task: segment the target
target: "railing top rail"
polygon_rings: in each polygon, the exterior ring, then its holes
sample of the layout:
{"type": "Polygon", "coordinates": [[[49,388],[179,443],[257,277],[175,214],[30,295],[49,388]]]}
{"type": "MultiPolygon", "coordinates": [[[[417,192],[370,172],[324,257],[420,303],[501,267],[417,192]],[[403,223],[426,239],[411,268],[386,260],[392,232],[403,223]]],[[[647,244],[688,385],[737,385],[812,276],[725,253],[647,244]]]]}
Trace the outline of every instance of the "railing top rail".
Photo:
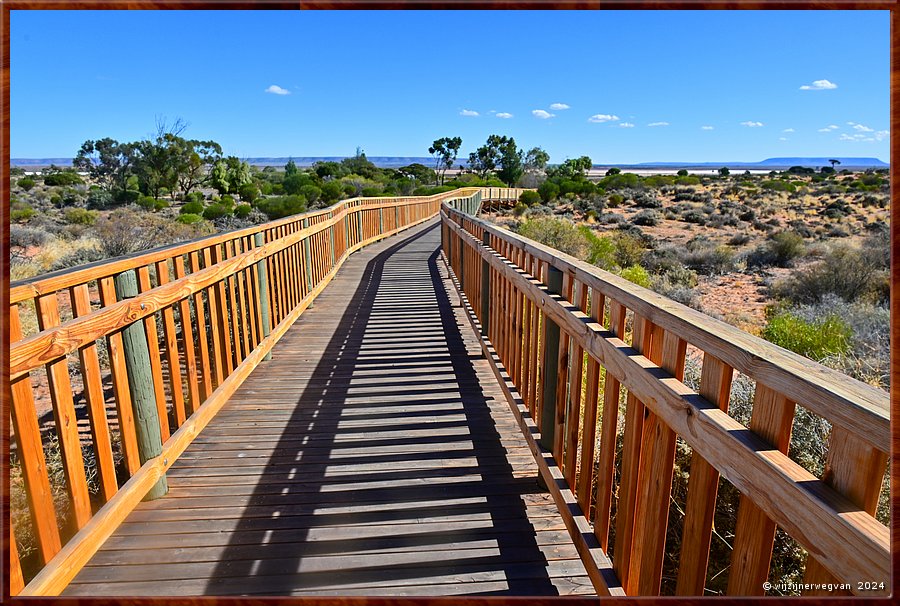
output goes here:
{"type": "Polygon", "coordinates": [[[426,196],[364,198],[360,197],[343,200],[331,206],[245,228],[237,229],[122,256],[95,262],[74,268],[61,270],[10,283],[10,304],[14,304],[57,291],[141,266],[160,261],[222,243],[309,219],[333,214],[344,208],[349,208],[371,202],[376,204],[388,201],[397,206],[438,200],[445,201],[470,195],[481,188],[463,188],[452,191],[426,196]]]}
{"type": "Polygon", "coordinates": [[[444,205],[443,213],[470,221],[492,234],[521,249],[619,302],[656,324],[679,335],[689,343],[716,357],[740,372],[776,390],[812,412],[849,431],[882,452],[890,452],[890,420],[889,397],[885,391],[869,385],[771,343],[578,259],[502,228],[444,205]]]}

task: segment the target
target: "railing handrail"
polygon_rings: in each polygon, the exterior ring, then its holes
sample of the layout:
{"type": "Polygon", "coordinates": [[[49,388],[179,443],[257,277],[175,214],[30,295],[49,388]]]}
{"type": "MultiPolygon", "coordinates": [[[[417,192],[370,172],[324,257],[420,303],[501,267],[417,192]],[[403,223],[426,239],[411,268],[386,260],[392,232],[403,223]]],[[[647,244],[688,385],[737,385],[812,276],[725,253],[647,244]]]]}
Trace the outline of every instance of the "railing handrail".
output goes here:
{"type": "MultiPolygon", "coordinates": [[[[702,595],[705,589],[720,477],[740,492],[728,584],[729,595],[763,595],[778,526],[808,551],[803,583],[845,583],[850,593],[866,594],[865,580],[874,576],[884,582],[874,590],[884,596],[890,576],[890,529],[876,517],[890,446],[887,394],[649,291],[572,257],[442,204],[444,252],[466,301],[465,307],[482,335],[482,347],[525,431],[537,456],[557,471],[544,475],[557,503],[581,519],[594,509],[594,532],[604,557],[611,556],[614,573],[627,594],[658,595],[661,586],[678,437],[692,449],[681,536],[683,549],[677,577],[679,595],[702,595]],[[791,430],[796,420],[796,404],[833,423],[823,471],[810,470],[792,457],[791,430]],[[750,422],[745,424],[728,413],[736,394],[732,389],[735,370],[755,381],[750,422]],[[690,387],[683,377],[690,346],[703,351],[698,387],[690,387]],[[615,522],[615,553],[606,554],[613,518],[615,522]],[[624,422],[618,417],[625,388],[624,422]]],[[[575,542],[584,563],[602,572],[589,544],[575,542]]]]}
{"type": "Polygon", "coordinates": [[[391,206],[405,205],[437,200],[446,200],[464,196],[469,192],[481,188],[462,188],[452,191],[426,196],[378,197],[358,197],[342,200],[326,208],[313,210],[249,227],[231,230],[116,257],[102,260],[71,268],[63,269],[10,283],[10,304],[16,303],[123,271],[172,257],[177,254],[185,254],[212,245],[293,224],[305,220],[332,215],[340,210],[371,201],[380,202],[391,199],[391,206]]]}
{"type": "Polygon", "coordinates": [[[882,452],[890,452],[890,402],[888,393],[767,341],[588,263],[486,221],[445,206],[445,212],[464,216],[495,236],[523,248],[529,253],[614,298],[653,322],[682,336],[749,377],[762,381],[816,414],[849,431],[882,452]]]}
{"type": "Polygon", "coordinates": [[[481,189],[473,186],[427,196],[352,198],[323,209],[18,282],[14,286],[10,304],[10,411],[37,548],[45,565],[25,587],[17,551],[10,563],[18,581],[12,594],[45,595],[58,593],[171,465],[334,276],[351,253],[371,243],[436,217],[441,203],[459,200],[470,209],[480,203],[481,189]],[[69,541],[61,541],[36,411],[31,372],[45,369],[67,489],[78,531],[69,541]],[[76,416],[67,357],[77,354],[101,484],[102,508],[92,513],[76,416]],[[124,467],[130,480],[120,487],[107,417],[108,396],[103,392],[104,375],[112,380],[124,467]],[[37,319],[39,331],[24,337],[20,315],[24,311],[37,319]],[[132,373],[142,372],[150,380],[150,392],[133,391],[132,373]],[[160,419],[157,428],[138,423],[137,406],[144,415],[160,419]],[[108,356],[104,369],[100,366],[97,343],[105,340],[108,356]],[[158,446],[135,440],[137,426],[152,442],[159,438],[158,446]],[[71,306],[71,315],[63,319],[58,295],[71,306]],[[92,292],[100,296],[100,308],[92,307],[92,292]],[[123,342],[124,331],[132,331],[129,341],[123,342]],[[127,290],[125,284],[133,279],[137,284],[127,290]],[[34,310],[23,303],[34,300],[34,310]]]}

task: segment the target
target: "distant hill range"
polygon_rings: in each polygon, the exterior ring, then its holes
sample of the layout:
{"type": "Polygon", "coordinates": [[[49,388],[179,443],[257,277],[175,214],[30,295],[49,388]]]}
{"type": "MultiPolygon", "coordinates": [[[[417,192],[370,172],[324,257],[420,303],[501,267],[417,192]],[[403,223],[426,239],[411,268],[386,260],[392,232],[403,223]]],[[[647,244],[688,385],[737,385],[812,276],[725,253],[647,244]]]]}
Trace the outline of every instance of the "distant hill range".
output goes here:
{"type": "MultiPolygon", "coordinates": [[[[770,158],[757,162],[650,162],[634,164],[594,164],[598,168],[616,166],[622,169],[683,168],[709,169],[726,166],[730,169],[767,169],[771,170],[786,169],[794,166],[815,167],[830,166],[830,158],[841,161],[837,169],[852,168],[889,168],[888,164],[876,158],[854,157],[783,157],[781,158],[770,158]]],[[[415,163],[433,166],[434,159],[430,157],[368,157],[375,165],[384,168],[397,168],[415,163]]],[[[71,166],[72,158],[42,158],[38,159],[12,158],[11,165],[26,168],[40,168],[52,165],[63,166],[71,166]]],[[[284,166],[291,157],[251,157],[244,160],[255,166],[284,166]]],[[[321,157],[292,157],[297,166],[310,166],[317,162],[333,161],[340,162],[344,157],[333,156],[321,157]]],[[[460,158],[456,163],[465,165],[465,160],[460,158]]]]}
{"type": "Polygon", "coordinates": [[[725,166],[731,169],[786,169],[793,166],[814,167],[831,166],[830,160],[837,160],[841,163],[835,168],[841,169],[846,168],[889,168],[888,164],[876,158],[856,157],[778,157],[756,162],[651,162],[627,165],[615,165],[621,168],[717,168],[725,166]]]}

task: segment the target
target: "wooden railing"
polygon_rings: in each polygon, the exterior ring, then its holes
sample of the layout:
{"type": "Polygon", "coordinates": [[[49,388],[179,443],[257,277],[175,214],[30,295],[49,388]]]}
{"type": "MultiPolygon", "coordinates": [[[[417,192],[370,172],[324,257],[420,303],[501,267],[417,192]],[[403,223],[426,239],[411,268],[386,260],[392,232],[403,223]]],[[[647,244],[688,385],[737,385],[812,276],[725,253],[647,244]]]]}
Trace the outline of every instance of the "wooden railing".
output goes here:
{"type": "Polygon", "coordinates": [[[133,508],[152,491],[164,492],[165,472],[328,283],[352,251],[435,216],[444,201],[476,211],[482,195],[477,187],[427,197],[355,198],[322,210],[11,284],[10,293],[10,404],[13,466],[20,474],[29,516],[22,516],[36,545],[39,573],[23,574],[14,537],[10,542],[11,595],[57,595],[133,508]],[[88,429],[80,433],[77,409],[86,411],[88,429]]]}
{"type": "Polygon", "coordinates": [[[442,209],[443,250],[466,298],[476,327],[483,331],[483,348],[492,358],[535,451],[545,477],[560,505],[578,512],[572,530],[595,538],[575,540],[599,593],[659,595],[678,437],[691,448],[686,501],[684,505],[675,594],[703,596],[720,477],[740,492],[727,587],[731,595],[763,595],[769,572],[777,526],[807,551],[803,593],[886,595],[891,587],[889,528],[874,518],[886,468],[890,438],[887,394],[571,257],[444,205],[442,209]],[[819,478],[788,456],[797,405],[832,425],[824,471],[819,478]],[[729,414],[732,380],[753,381],[752,413],[746,427],[729,414]],[[688,352],[703,356],[698,390],[683,383],[688,352]],[[828,584],[846,584],[844,591],[828,591],[828,584]]]}

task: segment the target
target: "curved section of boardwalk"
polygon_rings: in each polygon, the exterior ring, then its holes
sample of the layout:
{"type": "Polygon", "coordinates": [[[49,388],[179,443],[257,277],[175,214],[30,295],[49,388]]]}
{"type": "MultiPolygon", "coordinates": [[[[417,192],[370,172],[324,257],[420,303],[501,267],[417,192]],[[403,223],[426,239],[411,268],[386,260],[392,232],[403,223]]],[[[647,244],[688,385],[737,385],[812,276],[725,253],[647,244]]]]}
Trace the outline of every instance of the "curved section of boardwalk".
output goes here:
{"type": "Polygon", "coordinates": [[[349,258],[334,280],[273,350],[273,358],[259,367],[168,473],[170,492],[164,499],[141,504],[74,580],[63,595],[406,595],[493,594],[522,595],[595,594],[550,495],[538,489],[536,465],[463,312],[437,251],[440,237],[436,221],[421,227],[371,246],[349,258]]]}

